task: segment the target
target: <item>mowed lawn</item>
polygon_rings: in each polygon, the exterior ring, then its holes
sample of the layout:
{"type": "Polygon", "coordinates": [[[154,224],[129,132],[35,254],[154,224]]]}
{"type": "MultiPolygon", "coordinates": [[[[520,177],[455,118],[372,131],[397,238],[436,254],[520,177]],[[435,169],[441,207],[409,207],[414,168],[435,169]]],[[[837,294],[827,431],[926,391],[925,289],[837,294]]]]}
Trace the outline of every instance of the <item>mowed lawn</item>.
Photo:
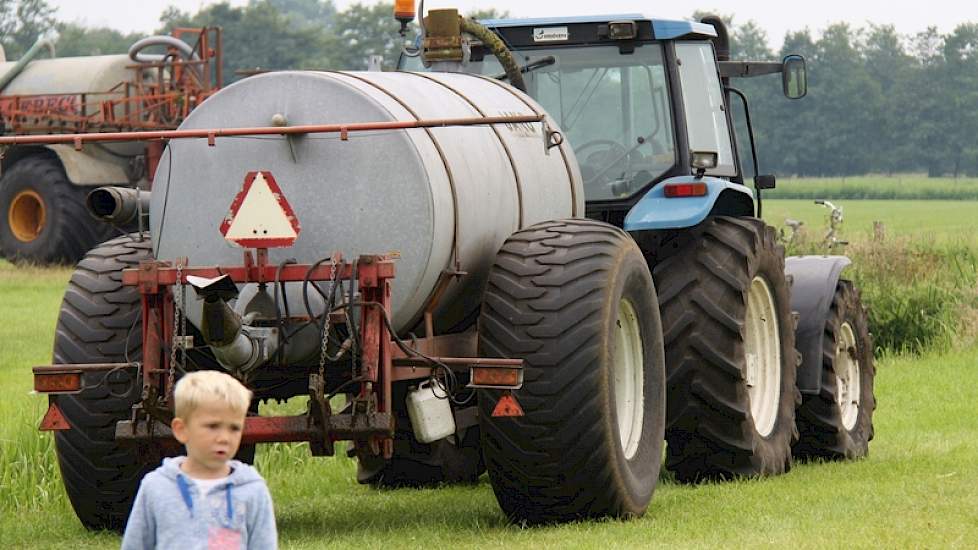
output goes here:
{"type": "MultiPolygon", "coordinates": [[[[586,548],[679,547],[791,548],[974,547],[978,542],[978,408],[974,398],[978,380],[978,348],[937,355],[886,358],[878,361],[876,433],[868,458],[859,462],[797,465],[786,475],[769,479],[686,486],[662,480],[646,517],[630,521],[602,521],[533,528],[508,525],[497,506],[486,477],[478,486],[420,490],[377,491],[355,484],[355,464],[347,458],[311,458],[303,445],[260,447],[258,465],[273,492],[282,548],[365,547],[582,547],[586,548]]],[[[49,362],[58,306],[69,269],[22,269],[0,262],[0,546],[48,548],[118,548],[119,537],[111,533],[87,533],[74,516],[61,485],[50,435],[34,431],[46,405],[44,398],[30,394],[30,366],[49,362]]],[[[978,203],[960,202],[943,211],[901,201],[844,201],[847,231],[897,209],[906,215],[883,219],[891,232],[910,234],[931,231],[940,238],[975,233],[978,223],[968,215],[978,203]],[[921,208],[916,224],[904,219],[921,208]]],[[[767,220],[777,216],[803,217],[803,210],[812,209],[811,227],[822,229],[825,210],[807,201],[766,201],[767,220]]]]}

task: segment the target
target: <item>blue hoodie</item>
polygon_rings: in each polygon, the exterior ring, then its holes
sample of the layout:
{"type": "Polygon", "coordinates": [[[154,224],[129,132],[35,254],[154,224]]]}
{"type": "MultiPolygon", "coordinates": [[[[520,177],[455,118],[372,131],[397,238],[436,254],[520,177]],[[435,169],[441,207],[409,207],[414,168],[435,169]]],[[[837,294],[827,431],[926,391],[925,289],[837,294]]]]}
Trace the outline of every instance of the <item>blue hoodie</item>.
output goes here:
{"type": "Polygon", "coordinates": [[[253,467],[235,460],[230,461],[231,473],[226,483],[213,487],[207,495],[201,495],[193,480],[181,471],[180,465],[187,457],[165,458],[160,467],[146,475],[142,481],[130,514],[122,542],[122,550],[175,549],[185,550],[206,549],[215,536],[226,542],[240,540],[240,549],[277,549],[277,534],[271,498],[263,479],[253,467]]]}

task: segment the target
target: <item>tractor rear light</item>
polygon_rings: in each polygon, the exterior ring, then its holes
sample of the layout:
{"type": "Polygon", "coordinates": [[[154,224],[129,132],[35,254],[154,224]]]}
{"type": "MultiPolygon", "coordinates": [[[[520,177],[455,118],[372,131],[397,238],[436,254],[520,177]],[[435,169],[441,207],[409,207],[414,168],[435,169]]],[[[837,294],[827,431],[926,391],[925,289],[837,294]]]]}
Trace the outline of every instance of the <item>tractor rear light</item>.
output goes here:
{"type": "Polygon", "coordinates": [[[707,195],[707,187],[705,183],[699,182],[694,183],[677,183],[664,185],[664,194],[666,198],[700,197],[707,195]]]}
{"type": "Polygon", "coordinates": [[[521,368],[516,368],[477,366],[472,366],[470,369],[470,382],[467,387],[475,388],[517,389],[523,386],[523,372],[521,368]]]}
{"type": "Polygon", "coordinates": [[[48,373],[34,371],[34,390],[39,393],[47,393],[64,394],[77,393],[82,390],[81,377],[81,371],[67,372],[54,372],[48,373]]]}

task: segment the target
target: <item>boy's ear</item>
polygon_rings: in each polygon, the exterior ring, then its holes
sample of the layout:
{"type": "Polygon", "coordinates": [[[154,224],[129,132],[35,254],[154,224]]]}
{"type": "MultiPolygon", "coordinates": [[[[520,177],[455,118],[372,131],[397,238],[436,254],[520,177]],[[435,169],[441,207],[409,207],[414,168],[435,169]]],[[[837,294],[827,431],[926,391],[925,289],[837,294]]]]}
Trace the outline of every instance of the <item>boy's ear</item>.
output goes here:
{"type": "Polygon", "coordinates": [[[186,444],[186,422],[182,418],[178,417],[174,417],[171,423],[171,429],[173,433],[175,438],[182,444],[186,444]]]}

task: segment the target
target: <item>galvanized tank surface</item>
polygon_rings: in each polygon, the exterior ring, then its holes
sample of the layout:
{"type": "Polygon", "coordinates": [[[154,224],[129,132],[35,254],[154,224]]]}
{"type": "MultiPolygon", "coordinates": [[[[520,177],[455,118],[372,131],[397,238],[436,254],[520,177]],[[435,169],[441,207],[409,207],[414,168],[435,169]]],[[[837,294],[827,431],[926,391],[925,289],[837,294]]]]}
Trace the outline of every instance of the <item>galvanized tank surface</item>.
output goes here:
{"type": "MultiPolygon", "coordinates": [[[[477,316],[484,280],[500,246],[513,232],[537,222],[584,215],[584,199],[578,167],[568,144],[546,150],[541,123],[377,131],[350,134],[345,142],[337,134],[219,138],[213,148],[204,140],[171,140],[156,174],[151,209],[154,250],[158,259],[189,258],[191,265],[241,264],[241,250],[225,242],[218,228],[249,170],[270,170],[298,217],[303,230],[293,248],[270,250],[270,260],[276,264],[290,257],[309,264],[340,250],[348,259],[364,254],[399,252],[393,297],[395,330],[414,330],[445,273],[458,269],[466,274],[452,280],[435,310],[436,333],[461,329],[477,316]]],[[[191,113],[180,129],[270,126],[283,115],[288,125],[397,121],[443,118],[544,114],[544,110],[529,97],[499,81],[471,75],[442,73],[322,72],[276,72],[248,78],[224,89],[191,113]]],[[[191,321],[199,317],[199,311],[189,307],[191,321]]]]}
{"type": "MultiPolygon", "coordinates": [[[[125,55],[105,55],[32,60],[24,69],[0,94],[0,103],[6,95],[44,95],[34,100],[48,103],[47,107],[40,104],[37,109],[39,119],[44,120],[43,109],[48,108],[89,116],[98,110],[98,101],[122,96],[125,90],[117,85],[123,82],[133,81],[135,76],[133,69],[127,68],[136,64],[125,55]],[[85,100],[89,105],[85,113],[79,112],[81,99],[78,94],[87,94],[85,100]],[[114,88],[116,93],[112,95],[104,95],[114,88]]],[[[143,145],[136,143],[117,143],[103,145],[117,154],[131,156],[143,153],[143,145]]],[[[12,69],[17,62],[0,63],[0,77],[12,69]]],[[[151,71],[146,71],[146,80],[151,82],[154,77],[151,71]]],[[[118,115],[124,114],[121,105],[116,108],[118,115]]]]}

